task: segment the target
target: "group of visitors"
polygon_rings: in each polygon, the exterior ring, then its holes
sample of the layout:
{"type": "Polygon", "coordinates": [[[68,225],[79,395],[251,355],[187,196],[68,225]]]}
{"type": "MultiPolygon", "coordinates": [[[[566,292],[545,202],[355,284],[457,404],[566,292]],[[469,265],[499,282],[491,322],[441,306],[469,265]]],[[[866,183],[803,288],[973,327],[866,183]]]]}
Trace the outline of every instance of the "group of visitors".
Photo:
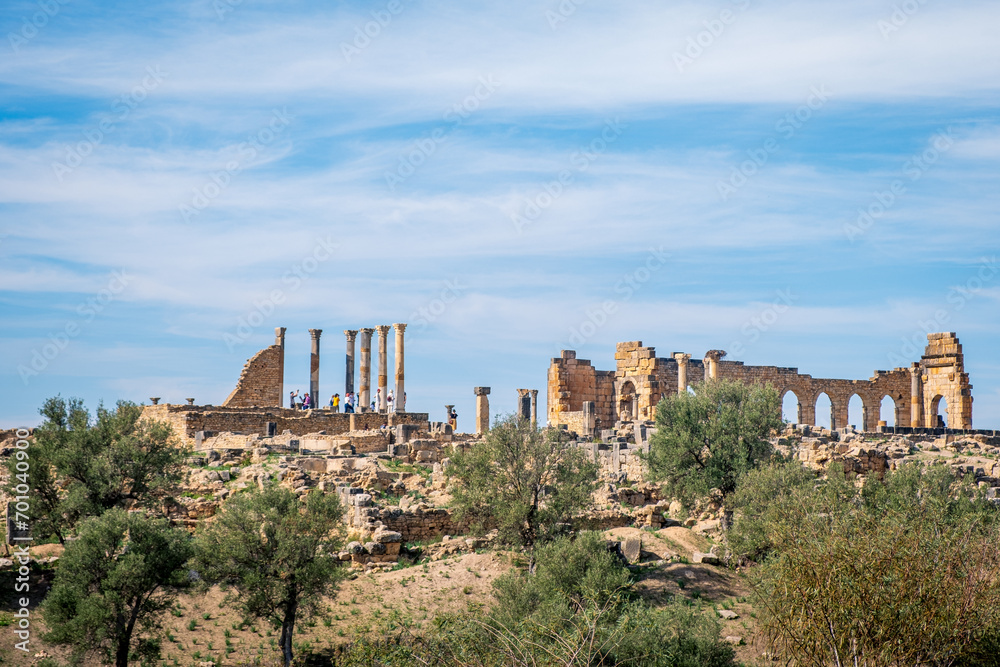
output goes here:
{"type": "Polygon", "coordinates": [[[299,394],[298,389],[290,392],[289,406],[291,409],[308,410],[314,408],[313,401],[313,397],[311,397],[309,393],[303,393],[301,402],[298,400],[299,394]]]}
{"type": "MultiPolygon", "coordinates": [[[[357,397],[354,392],[348,392],[342,401],[339,393],[333,394],[329,402],[329,408],[335,412],[340,412],[341,402],[345,413],[354,413],[357,397]]],[[[317,407],[314,403],[314,398],[307,393],[303,394],[301,402],[298,400],[299,394],[298,390],[292,390],[290,394],[289,405],[291,409],[307,410],[317,407]]],[[[387,412],[404,411],[406,391],[394,410],[395,397],[392,390],[388,390],[386,397],[387,412]]],[[[381,387],[376,392],[375,400],[371,401],[369,408],[371,412],[377,412],[381,399],[381,387]]]]}

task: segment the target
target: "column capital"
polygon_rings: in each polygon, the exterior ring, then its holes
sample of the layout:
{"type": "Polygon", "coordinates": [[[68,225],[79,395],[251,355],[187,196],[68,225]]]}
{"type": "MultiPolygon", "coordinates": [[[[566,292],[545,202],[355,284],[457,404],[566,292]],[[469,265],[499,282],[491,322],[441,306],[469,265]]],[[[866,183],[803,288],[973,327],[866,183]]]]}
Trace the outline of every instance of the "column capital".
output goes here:
{"type": "Polygon", "coordinates": [[[393,327],[397,333],[402,333],[406,328],[407,324],[405,323],[395,323],[394,322],[393,327]]]}
{"type": "Polygon", "coordinates": [[[357,330],[344,330],[344,333],[348,342],[353,342],[355,339],[358,332],[357,330]]]}
{"type": "Polygon", "coordinates": [[[309,329],[308,331],[312,339],[317,340],[319,339],[322,333],[322,329],[309,329]]]}
{"type": "Polygon", "coordinates": [[[911,374],[915,375],[921,373],[921,364],[918,362],[912,362],[908,370],[911,374]]]}
{"type": "Polygon", "coordinates": [[[710,350],[705,353],[705,359],[709,359],[717,362],[726,356],[727,352],[723,350],[710,350]]]}
{"type": "Polygon", "coordinates": [[[370,337],[374,330],[375,329],[367,327],[365,328],[361,328],[358,330],[359,332],[362,336],[366,335],[370,337]]]}
{"type": "Polygon", "coordinates": [[[672,355],[678,364],[682,365],[686,365],[690,360],[692,355],[687,353],[678,353],[676,352],[672,355]]]}
{"type": "Polygon", "coordinates": [[[380,336],[384,336],[389,330],[391,328],[390,325],[378,325],[373,328],[378,332],[380,336]]]}
{"type": "Polygon", "coordinates": [[[491,391],[491,387],[474,387],[474,392],[476,396],[480,396],[489,395],[491,391]]]}

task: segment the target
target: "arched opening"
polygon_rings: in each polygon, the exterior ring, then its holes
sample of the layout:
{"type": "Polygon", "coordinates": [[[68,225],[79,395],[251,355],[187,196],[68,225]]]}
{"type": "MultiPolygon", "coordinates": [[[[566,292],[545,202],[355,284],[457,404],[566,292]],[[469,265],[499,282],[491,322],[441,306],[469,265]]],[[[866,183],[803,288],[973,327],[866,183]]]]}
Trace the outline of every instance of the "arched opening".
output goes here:
{"type": "Polygon", "coordinates": [[[633,421],[636,416],[636,392],[634,384],[630,381],[626,381],[621,387],[619,397],[619,407],[618,412],[620,421],[633,421]]]}
{"type": "Polygon", "coordinates": [[[785,392],[782,401],[782,420],[789,423],[799,423],[800,418],[799,399],[793,391],[789,390],[785,392]]]}
{"type": "Polygon", "coordinates": [[[853,394],[850,398],[848,404],[848,424],[859,430],[864,430],[870,426],[864,423],[864,404],[862,398],[857,394],[853,394]]]}
{"type": "Polygon", "coordinates": [[[816,426],[828,429],[831,429],[832,419],[832,412],[833,408],[831,399],[825,392],[821,392],[817,397],[815,406],[816,426]]]}
{"type": "Polygon", "coordinates": [[[896,404],[892,397],[887,395],[882,398],[880,405],[880,421],[886,422],[886,425],[892,427],[897,424],[896,404]]]}
{"type": "Polygon", "coordinates": [[[948,428],[948,406],[947,401],[942,395],[936,395],[932,401],[931,408],[932,422],[930,426],[933,428],[948,428]]]}

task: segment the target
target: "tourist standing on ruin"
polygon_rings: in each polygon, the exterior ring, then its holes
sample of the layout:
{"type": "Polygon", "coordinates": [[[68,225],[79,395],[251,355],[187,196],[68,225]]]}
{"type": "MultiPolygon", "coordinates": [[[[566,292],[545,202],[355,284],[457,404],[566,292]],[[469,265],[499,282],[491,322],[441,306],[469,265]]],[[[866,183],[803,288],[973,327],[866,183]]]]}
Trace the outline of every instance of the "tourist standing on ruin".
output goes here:
{"type": "Polygon", "coordinates": [[[354,413],[354,396],[353,392],[347,392],[345,399],[345,413],[354,413]]]}
{"type": "Polygon", "coordinates": [[[294,410],[297,406],[296,401],[298,394],[298,390],[290,391],[290,396],[289,407],[294,410]]]}
{"type": "Polygon", "coordinates": [[[386,397],[387,405],[387,412],[393,412],[393,400],[394,402],[393,390],[390,389],[387,394],[387,399],[386,397]]]}
{"type": "Polygon", "coordinates": [[[307,410],[311,408],[311,398],[309,394],[305,392],[303,399],[303,410],[307,410]]]}
{"type": "Polygon", "coordinates": [[[330,403],[330,408],[335,412],[339,413],[340,409],[340,400],[339,393],[335,393],[331,398],[330,403]]]}
{"type": "Polygon", "coordinates": [[[381,410],[381,404],[382,406],[381,397],[381,387],[377,388],[374,404],[378,410],[381,410]]]}

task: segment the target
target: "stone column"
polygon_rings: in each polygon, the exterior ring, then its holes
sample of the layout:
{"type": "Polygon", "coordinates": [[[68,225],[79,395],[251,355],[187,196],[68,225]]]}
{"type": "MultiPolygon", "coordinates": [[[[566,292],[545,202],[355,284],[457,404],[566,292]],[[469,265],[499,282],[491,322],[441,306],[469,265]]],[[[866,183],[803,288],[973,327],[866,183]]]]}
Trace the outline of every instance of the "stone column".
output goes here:
{"type": "Polygon", "coordinates": [[[800,397],[798,405],[798,423],[803,424],[807,424],[812,426],[816,426],[816,401],[818,397],[813,395],[809,401],[807,401],[800,397]]]}
{"type": "Polygon", "coordinates": [[[476,396],[476,435],[483,435],[489,431],[490,421],[488,396],[491,390],[491,387],[475,387],[474,392],[476,396]]]}
{"type": "Polygon", "coordinates": [[[917,428],[924,426],[923,421],[922,409],[923,405],[922,386],[922,369],[919,363],[913,362],[910,367],[911,381],[911,394],[910,427],[917,428]]]}
{"type": "Polygon", "coordinates": [[[394,323],[393,326],[395,330],[395,377],[394,400],[394,410],[398,412],[405,411],[404,359],[404,332],[407,325],[404,323],[394,323]]]}
{"type": "Polygon", "coordinates": [[[688,363],[691,357],[691,354],[679,353],[674,353],[673,356],[678,365],[678,385],[677,390],[680,395],[686,392],[688,384],[687,377],[688,363]]]}
{"type": "Polygon", "coordinates": [[[531,392],[531,413],[530,417],[533,428],[537,428],[537,400],[538,390],[534,388],[531,392]]]}
{"type": "Polygon", "coordinates": [[[322,333],[322,329],[309,329],[311,340],[310,371],[310,394],[311,406],[314,410],[319,404],[319,377],[320,355],[320,337],[322,333]]]}
{"type": "Polygon", "coordinates": [[[279,327],[275,329],[275,345],[280,346],[279,360],[278,383],[279,387],[278,396],[278,407],[283,407],[284,383],[284,367],[285,345],[285,336],[286,328],[279,327]]]}
{"type": "Polygon", "coordinates": [[[718,363],[726,354],[726,352],[722,350],[711,350],[706,353],[704,360],[706,367],[706,380],[714,380],[718,379],[718,363]]]}
{"type": "Polygon", "coordinates": [[[373,330],[372,328],[363,328],[359,330],[361,337],[360,341],[361,347],[360,374],[359,385],[359,394],[357,403],[357,412],[365,412],[369,410],[371,399],[370,393],[371,373],[371,341],[373,330]]]}
{"type": "Polygon", "coordinates": [[[379,365],[378,376],[379,399],[377,407],[377,411],[384,412],[387,408],[387,334],[390,327],[387,325],[380,325],[375,327],[378,334],[378,361],[379,365]]]}
{"type": "Polygon", "coordinates": [[[346,344],[345,383],[345,392],[344,396],[346,400],[346,394],[354,392],[355,386],[354,380],[355,370],[355,343],[357,332],[356,330],[345,330],[346,344]]]}

